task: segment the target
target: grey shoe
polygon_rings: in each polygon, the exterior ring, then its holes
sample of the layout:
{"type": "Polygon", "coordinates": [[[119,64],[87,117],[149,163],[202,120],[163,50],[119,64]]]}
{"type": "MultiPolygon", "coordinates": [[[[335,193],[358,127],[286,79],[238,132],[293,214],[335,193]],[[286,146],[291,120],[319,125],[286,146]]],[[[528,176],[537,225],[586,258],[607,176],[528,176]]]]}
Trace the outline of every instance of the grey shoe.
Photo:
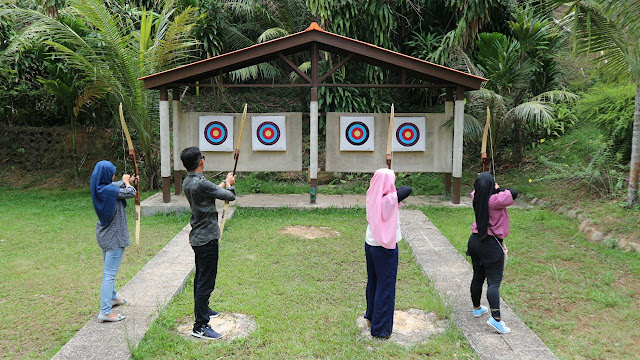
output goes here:
{"type": "Polygon", "coordinates": [[[102,321],[103,322],[117,322],[125,319],[127,317],[119,314],[116,315],[119,315],[115,318],[109,318],[108,316],[101,313],[98,316],[98,320],[102,321]]]}
{"type": "Polygon", "coordinates": [[[121,301],[113,300],[111,302],[111,306],[114,307],[122,305],[124,305],[128,304],[128,301],[124,298],[122,298],[121,301]]]}

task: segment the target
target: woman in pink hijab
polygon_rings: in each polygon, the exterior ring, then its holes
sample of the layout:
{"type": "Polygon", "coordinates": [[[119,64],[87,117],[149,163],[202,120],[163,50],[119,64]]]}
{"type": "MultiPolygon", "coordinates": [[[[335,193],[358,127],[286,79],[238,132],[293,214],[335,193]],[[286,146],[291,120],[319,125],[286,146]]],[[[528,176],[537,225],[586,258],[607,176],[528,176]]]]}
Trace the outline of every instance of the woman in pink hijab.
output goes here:
{"type": "Polygon", "coordinates": [[[365,250],[368,280],[366,290],[367,309],[364,316],[371,323],[371,335],[380,338],[387,338],[391,336],[393,325],[393,316],[395,305],[395,290],[398,262],[398,249],[396,243],[401,240],[400,224],[398,215],[400,202],[410,195],[413,190],[409,187],[395,187],[395,173],[389,169],[378,169],[371,180],[366,197],[367,228],[365,242],[365,250]]]}

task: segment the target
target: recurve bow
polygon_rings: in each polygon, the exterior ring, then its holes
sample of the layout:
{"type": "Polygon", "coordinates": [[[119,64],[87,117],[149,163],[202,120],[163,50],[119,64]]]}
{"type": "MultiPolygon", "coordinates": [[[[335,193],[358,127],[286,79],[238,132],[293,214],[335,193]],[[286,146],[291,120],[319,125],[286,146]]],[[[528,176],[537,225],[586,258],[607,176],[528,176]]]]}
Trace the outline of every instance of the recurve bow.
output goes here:
{"type": "MultiPolygon", "coordinates": [[[[234,161],[235,161],[233,170],[232,175],[235,176],[239,157],[242,140],[247,112],[247,104],[245,104],[241,121],[239,135],[238,133],[238,138],[236,143],[236,147],[234,151],[234,161]]],[[[220,223],[220,238],[221,240],[226,220],[226,216],[229,206],[229,201],[225,201],[220,223]]]]}
{"type": "Polygon", "coordinates": [[[387,143],[386,162],[388,169],[391,169],[392,155],[392,142],[394,131],[394,106],[392,103],[391,110],[389,124],[388,136],[387,143]]]}
{"type": "MultiPolygon", "coordinates": [[[[488,138],[490,135],[490,126],[491,116],[490,109],[491,108],[487,107],[487,115],[483,133],[482,141],[481,146],[481,154],[482,170],[483,172],[487,171],[488,163],[487,146],[488,138]]],[[[495,166],[493,166],[494,174],[495,179],[495,166]]],[[[493,153],[491,159],[493,162],[493,153]]]]}
{"type": "Polygon", "coordinates": [[[126,124],[124,116],[122,103],[120,103],[119,109],[120,119],[123,131],[127,141],[129,152],[129,156],[133,164],[134,170],[134,178],[133,183],[136,190],[135,201],[136,213],[136,217],[135,238],[136,250],[139,246],[141,215],[140,196],[138,176],[139,173],[135,154],[133,145],[128,128],[126,124]]]}

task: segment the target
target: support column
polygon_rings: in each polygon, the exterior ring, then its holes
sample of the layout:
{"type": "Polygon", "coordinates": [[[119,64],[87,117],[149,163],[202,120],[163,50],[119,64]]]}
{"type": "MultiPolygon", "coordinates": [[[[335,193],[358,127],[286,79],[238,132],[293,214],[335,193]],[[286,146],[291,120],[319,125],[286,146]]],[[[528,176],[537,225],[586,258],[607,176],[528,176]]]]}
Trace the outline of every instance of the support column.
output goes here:
{"type": "MultiPolygon", "coordinates": [[[[444,188],[445,195],[451,195],[451,181],[452,175],[451,170],[453,166],[453,160],[452,156],[448,156],[447,161],[446,168],[450,170],[444,173],[444,182],[445,190],[444,188]]],[[[452,117],[454,114],[454,101],[453,88],[446,88],[445,107],[445,114],[447,117],[452,117]]]]}
{"type": "Polygon", "coordinates": [[[310,114],[310,162],[309,166],[310,188],[310,203],[316,203],[317,193],[318,156],[318,111],[317,88],[313,87],[311,91],[310,114]]]}
{"type": "Polygon", "coordinates": [[[170,192],[170,175],[171,171],[170,152],[170,138],[169,109],[168,92],[166,88],[161,88],[160,91],[159,114],[160,124],[160,145],[161,167],[162,186],[163,196],[163,203],[169,203],[171,195],[170,192]]]}
{"type": "Polygon", "coordinates": [[[317,185],[318,163],[318,105],[319,63],[319,48],[317,42],[312,43],[311,56],[311,83],[310,116],[310,162],[309,167],[310,189],[310,203],[315,205],[317,197],[317,185]]]}
{"type": "Polygon", "coordinates": [[[462,173],[463,138],[464,116],[464,89],[461,87],[457,87],[456,92],[456,98],[454,108],[454,127],[453,150],[453,166],[452,170],[453,180],[453,185],[452,204],[460,204],[461,181],[462,173]]]}
{"type": "Polygon", "coordinates": [[[182,182],[180,166],[181,161],[180,158],[180,154],[182,147],[179,142],[179,125],[181,117],[181,105],[179,88],[173,88],[172,105],[173,144],[173,157],[174,179],[175,195],[181,195],[181,184],[182,182]]]}

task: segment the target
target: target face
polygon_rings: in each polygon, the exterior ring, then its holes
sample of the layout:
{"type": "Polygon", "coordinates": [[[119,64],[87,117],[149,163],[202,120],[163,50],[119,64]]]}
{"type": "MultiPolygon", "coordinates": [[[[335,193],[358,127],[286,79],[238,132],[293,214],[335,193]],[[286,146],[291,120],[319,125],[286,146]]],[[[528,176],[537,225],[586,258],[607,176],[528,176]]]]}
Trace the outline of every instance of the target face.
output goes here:
{"type": "Polygon", "coordinates": [[[256,132],[256,136],[258,139],[258,141],[265,145],[273,145],[279,140],[281,131],[278,125],[270,121],[265,121],[259,125],[256,132]]]}
{"type": "Polygon", "coordinates": [[[340,116],[340,151],[374,151],[374,138],[375,124],[373,116],[340,116]]]}
{"type": "Polygon", "coordinates": [[[423,117],[395,117],[394,121],[395,131],[395,135],[392,146],[392,151],[396,151],[400,152],[405,151],[425,151],[425,125],[426,119],[423,117]]]}
{"type": "Polygon", "coordinates": [[[254,116],[252,119],[252,146],[254,151],[286,151],[286,116],[254,116]]]}
{"type": "Polygon", "coordinates": [[[212,121],[205,127],[204,134],[205,138],[210,144],[215,145],[219,145],[225,142],[227,138],[228,131],[225,125],[218,121],[212,121]]]}
{"type": "Polygon", "coordinates": [[[415,124],[411,123],[404,123],[397,127],[396,138],[399,144],[403,146],[408,147],[415,145],[418,141],[420,137],[420,132],[418,128],[415,124]]]}
{"type": "Polygon", "coordinates": [[[353,145],[358,146],[364,144],[368,139],[370,135],[370,131],[366,124],[360,121],[356,121],[348,125],[346,129],[345,136],[348,142],[353,145]]]}
{"type": "Polygon", "coordinates": [[[199,147],[201,151],[233,151],[233,116],[213,115],[215,116],[199,116],[199,147]]]}

